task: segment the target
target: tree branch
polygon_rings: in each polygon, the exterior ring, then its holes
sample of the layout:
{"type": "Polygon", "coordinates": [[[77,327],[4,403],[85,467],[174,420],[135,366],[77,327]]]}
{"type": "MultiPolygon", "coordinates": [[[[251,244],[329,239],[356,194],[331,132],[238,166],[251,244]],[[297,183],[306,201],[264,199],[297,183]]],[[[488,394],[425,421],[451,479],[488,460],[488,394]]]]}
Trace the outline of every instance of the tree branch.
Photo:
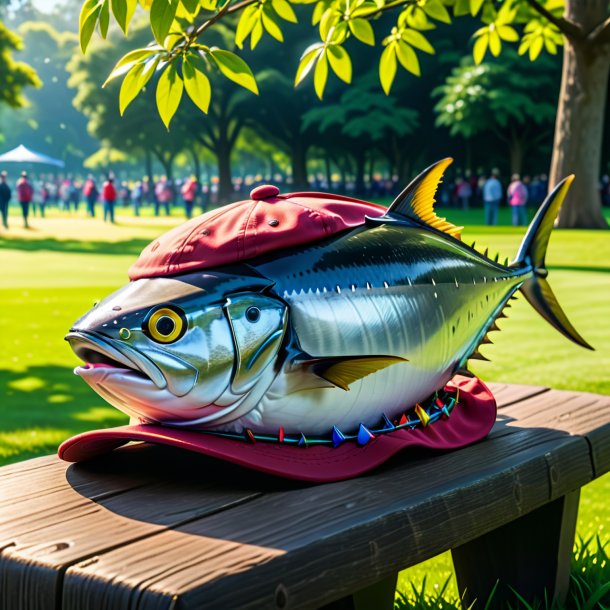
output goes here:
{"type": "Polygon", "coordinates": [[[601,23],[596,27],[588,34],[586,38],[588,43],[592,45],[604,44],[610,42],[610,16],[605,21],[601,23]]]}
{"type": "Polygon", "coordinates": [[[578,39],[584,37],[585,35],[582,29],[576,24],[561,17],[557,17],[548,10],[536,0],[525,0],[526,2],[531,8],[548,21],[556,26],[566,37],[578,39]]]}

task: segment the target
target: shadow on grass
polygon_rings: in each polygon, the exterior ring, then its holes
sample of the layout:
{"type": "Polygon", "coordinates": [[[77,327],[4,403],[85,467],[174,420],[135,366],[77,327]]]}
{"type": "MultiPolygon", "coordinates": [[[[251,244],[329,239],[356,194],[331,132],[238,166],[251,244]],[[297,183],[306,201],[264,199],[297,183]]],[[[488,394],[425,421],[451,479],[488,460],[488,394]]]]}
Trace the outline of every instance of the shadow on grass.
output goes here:
{"type": "Polygon", "coordinates": [[[116,242],[100,241],[77,240],[73,239],[61,240],[54,238],[32,239],[16,238],[0,238],[0,249],[7,249],[27,251],[49,251],[67,253],[102,254],[117,255],[138,255],[146,245],[150,243],[151,239],[130,239],[116,242]]]}
{"type": "MultiPolygon", "coordinates": [[[[570,585],[565,602],[559,602],[547,596],[543,599],[526,600],[518,591],[514,591],[514,602],[506,605],[507,610],[590,610],[607,608],[610,603],[610,558],[608,554],[608,542],[602,542],[598,535],[594,543],[593,538],[577,539],[571,562],[570,585]]],[[[397,592],[393,610],[464,610],[464,606],[455,596],[447,595],[448,579],[441,588],[435,589],[430,587],[424,579],[420,587],[411,582],[411,590],[397,592]]],[[[493,591],[489,599],[474,603],[472,610],[494,608],[493,591]]]]}
{"type": "Polygon", "coordinates": [[[50,366],[32,366],[21,372],[9,370],[0,370],[0,395],[2,399],[0,406],[0,465],[54,452],[60,442],[69,436],[90,429],[127,424],[127,417],[107,404],[73,373],[72,367],[50,366]]]}

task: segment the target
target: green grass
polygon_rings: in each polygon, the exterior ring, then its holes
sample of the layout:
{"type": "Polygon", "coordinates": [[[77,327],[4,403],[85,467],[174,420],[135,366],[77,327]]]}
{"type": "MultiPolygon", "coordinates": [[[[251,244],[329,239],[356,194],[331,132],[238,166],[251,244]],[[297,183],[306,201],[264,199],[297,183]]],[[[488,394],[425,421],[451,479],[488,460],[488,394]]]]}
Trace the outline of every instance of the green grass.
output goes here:
{"type": "MultiPolygon", "coordinates": [[[[2,264],[0,291],[0,465],[53,452],[59,442],[70,435],[91,428],[122,424],[126,418],[108,405],[71,372],[78,362],[62,338],[74,320],[91,307],[94,302],[127,282],[127,269],[144,245],[179,221],[180,217],[154,219],[149,216],[135,218],[119,209],[118,226],[107,226],[99,220],[86,220],[82,212],[77,219],[52,210],[46,220],[33,219],[30,232],[17,227],[0,233],[0,260],[2,264]]],[[[475,371],[486,380],[547,385],[610,394],[610,232],[556,230],[553,234],[547,258],[551,282],[558,299],[576,327],[597,349],[593,353],[571,344],[539,317],[523,298],[516,301],[508,320],[499,321],[503,331],[492,334],[494,344],[482,348],[491,363],[477,363],[475,371]]],[[[512,259],[525,228],[481,226],[482,211],[463,212],[450,210],[447,215],[454,223],[467,226],[463,238],[512,259]]],[[[606,540],[610,517],[606,504],[610,494],[610,477],[606,476],[585,487],[582,494],[578,527],[579,535],[586,539],[599,534],[606,540]]],[[[433,595],[447,583],[444,599],[457,599],[449,554],[445,554],[403,572],[399,580],[399,591],[411,591],[411,582],[419,592],[426,577],[426,591],[433,595]]],[[[502,210],[501,222],[508,223],[508,210],[502,210]]],[[[13,227],[21,225],[17,216],[11,218],[13,227]]]]}

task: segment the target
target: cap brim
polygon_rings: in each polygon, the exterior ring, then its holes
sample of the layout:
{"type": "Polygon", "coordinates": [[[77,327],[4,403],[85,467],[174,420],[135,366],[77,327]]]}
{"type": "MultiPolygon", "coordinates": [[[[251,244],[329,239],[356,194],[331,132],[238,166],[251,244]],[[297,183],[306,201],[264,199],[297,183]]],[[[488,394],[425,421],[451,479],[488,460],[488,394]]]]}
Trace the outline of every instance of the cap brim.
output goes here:
{"type": "Polygon", "coordinates": [[[145,442],[172,446],[200,453],[270,474],[312,482],[330,482],[358,476],[376,467],[407,448],[420,448],[434,450],[451,450],[471,444],[482,439],[489,433],[496,419],[496,402],[490,390],[477,378],[457,376],[446,387],[459,389],[459,402],[454,408],[450,416],[424,428],[399,430],[376,437],[363,446],[348,441],[335,448],[324,446],[298,447],[277,443],[258,442],[252,443],[215,436],[195,431],[152,424],[133,425],[87,432],[68,439],[59,447],[58,454],[61,459],[71,462],[85,461],[102,455],[130,442],[145,442]]]}

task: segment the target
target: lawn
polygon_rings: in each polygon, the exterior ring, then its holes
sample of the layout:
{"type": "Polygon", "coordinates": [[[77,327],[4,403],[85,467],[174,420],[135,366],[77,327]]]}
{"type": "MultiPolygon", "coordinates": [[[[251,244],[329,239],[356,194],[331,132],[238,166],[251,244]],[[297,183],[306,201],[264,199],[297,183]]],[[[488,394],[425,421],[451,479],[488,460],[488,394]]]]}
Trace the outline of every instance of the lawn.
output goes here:
{"type": "MultiPolygon", "coordinates": [[[[156,219],[149,216],[135,218],[119,211],[117,227],[97,221],[68,215],[52,210],[46,220],[32,219],[32,231],[21,230],[17,216],[11,218],[14,228],[0,232],[0,258],[3,270],[0,285],[0,465],[50,453],[69,435],[96,427],[120,425],[125,417],[108,405],[71,372],[78,362],[63,339],[72,322],[102,297],[127,282],[127,270],[145,244],[181,219],[177,217],[156,219]]],[[[493,361],[479,364],[473,369],[486,380],[536,384],[610,394],[610,233],[581,231],[554,231],[547,258],[550,280],[558,299],[577,329],[597,349],[593,353],[571,344],[539,317],[523,298],[515,302],[507,320],[500,320],[501,332],[492,333],[493,345],[484,346],[482,352],[493,361]]],[[[450,221],[467,226],[463,237],[510,259],[515,253],[525,229],[505,226],[489,228],[480,225],[482,213],[477,210],[466,212],[447,210],[450,221]]],[[[578,531],[583,538],[598,533],[605,539],[610,519],[605,503],[610,493],[610,477],[606,476],[587,486],[582,494],[578,531]]],[[[426,574],[429,588],[440,586],[451,574],[450,556],[444,555],[401,573],[399,589],[406,590],[410,580],[420,583],[426,574]]],[[[508,222],[508,210],[502,210],[501,222],[508,222]]],[[[448,593],[455,596],[455,585],[451,581],[448,593]]]]}

